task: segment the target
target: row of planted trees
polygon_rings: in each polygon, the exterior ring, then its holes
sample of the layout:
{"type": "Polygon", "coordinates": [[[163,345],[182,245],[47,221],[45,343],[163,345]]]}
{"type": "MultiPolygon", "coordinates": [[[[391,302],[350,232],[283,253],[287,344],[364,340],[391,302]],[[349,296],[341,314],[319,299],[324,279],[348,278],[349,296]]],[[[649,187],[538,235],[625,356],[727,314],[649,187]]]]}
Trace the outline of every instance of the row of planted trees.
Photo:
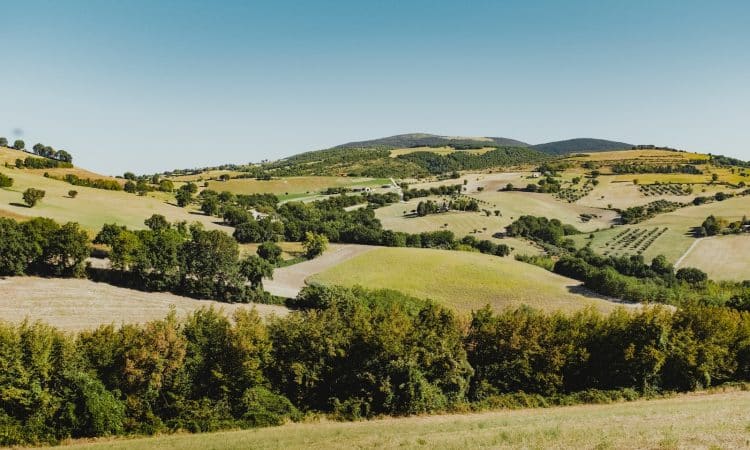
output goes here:
{"type": "Polygon", "coordinates": [[[172,316],[144,325],[108,326],[71,336],[39,324],[0,325],[0,445],[54,442],[67,438],[180,430],[200,431],[272,425],[323,413],[344,419],[503,407],[613,401],[672,390],[688,390],[734,381],[747,381],[750,376],[750,315],[722,308],[687,309],[673,313],[663,308],[603,315],[588,310],[574,315],[548,315],[528,309],[498,312],[485,309],[475,312],[468,323],[438,305],[387,291],[312,287],[295,299],[300,310],[265,322],[253,312],[238,312],[231,321],[212,310],[201,310],[181,321],[172,316]]]}

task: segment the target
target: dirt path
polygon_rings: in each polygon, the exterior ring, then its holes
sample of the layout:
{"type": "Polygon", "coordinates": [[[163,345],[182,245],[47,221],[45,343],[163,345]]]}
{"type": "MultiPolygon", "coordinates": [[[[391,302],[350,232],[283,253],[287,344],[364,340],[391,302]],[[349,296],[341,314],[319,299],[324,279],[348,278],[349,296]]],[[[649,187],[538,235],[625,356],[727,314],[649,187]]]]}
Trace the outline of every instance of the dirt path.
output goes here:
{"type": "Polygon", "coordinates": [[[309,277],[347,260],[378,247],[364,245],[348,244],[332,244],[326,252],[321,256],[312,260],[275,270],[273,276],[273,280],[264,280],[264,289],[274,295],[289,298],[295,297],[305,285],[305,280],[309,277]]]}
{"type": "Polygon", "coordinates": [[[117,287],[82,279],[52,279],[29,277],[0,278],[0,320],[11,322],[20,322],[27,318],[32,321],[40,320],[67,331],[73,331],[94,328],[104,324],[140,323],[164,318],[173,307],[178,316],[183,316],[199,308],[212,306],[217,309],[222,309],[226,315],[231,316],[238,308],[255,308],[261,316],[286,314],[289,310],[280,306],[256,304],[230,304],[207,300],[198,300],[166,293],[145,292],[117,287]]]}
{"type": "Polygon", "coordinates": [[[705,238],[697,238],[691,245],[681,257],[675,262],[674,266],[677,270],[685,258],[689,255],[699,242],[700,242],[705,238]]]}

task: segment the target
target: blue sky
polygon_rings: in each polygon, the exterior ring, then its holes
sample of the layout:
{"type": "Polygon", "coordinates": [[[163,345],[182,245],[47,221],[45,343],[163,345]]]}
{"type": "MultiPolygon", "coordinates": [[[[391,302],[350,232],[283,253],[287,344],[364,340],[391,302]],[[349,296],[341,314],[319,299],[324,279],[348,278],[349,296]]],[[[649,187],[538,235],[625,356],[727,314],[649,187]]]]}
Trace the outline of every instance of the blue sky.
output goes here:
{"type": "Polygon", "coordinates": [[[72,152],[77,164],[113,175],[130,169],[144,174],[169,169],[272,159],[350,141],[410,132],[429,132],[438,134],[507,136],[533,143],[577,137],[601,137],[636,143],[653,143],[750,159],[750,2],[742,1],[406,1],[223,1],[0,1],[3,20],[0,39],[4,69],[0,70],[0,134],[13,139],[18,128],[29,146],[39,141],[72,152]]]}

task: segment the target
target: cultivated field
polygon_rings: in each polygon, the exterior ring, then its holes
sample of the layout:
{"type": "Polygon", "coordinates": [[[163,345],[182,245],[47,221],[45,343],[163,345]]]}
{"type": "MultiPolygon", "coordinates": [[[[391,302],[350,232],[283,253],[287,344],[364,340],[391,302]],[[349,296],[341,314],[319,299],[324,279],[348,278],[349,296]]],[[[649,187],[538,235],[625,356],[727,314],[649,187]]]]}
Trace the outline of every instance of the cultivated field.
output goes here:
{"type": "Polygon", "coordinates": [[[750,280],[750,235],[745,235],[712,237],[701,239],[687,252],[684,258],[680,263],[679,267],[696,267],[707,273],[711,279],[722,280],[750,280]]]}
{"type": "MultiPolygon", "coordinates": [[[[689,178],[697,176],[689,175],[671,175],[659,174],[662,178],[654,178],[652,174],[641,174],[649,176],[645,179],[640,175],[632,175],[602,176],[598,178],[600,183],[592,189],[590,193],[580,199],[575,203],[584,206],[602,208],[612,208],[625,209],[630,207],[643,205],[658,200],[665,200],[674,202],[689,203],[697,196],[710,196],[720,192],[730,193],[737,189],[720,184],[694,184],[703,182],[703,175],[701,180],[689,178]],[[682,189],[686,191],[689,185],[692,189],[692,193],[681,195],[675,195],[671,193],[662,195],[647,195],[643,191],[648,189],[650,194],[660,188],[652,184],[657,181],[663,184],[670,183],[674,186],[674,190],[682,189]],[[638,179],[638,185],[633,183],[633,179],[638,179]]],[[[662,187],[662,191],[668,191],[668,187],[662,187]]]]}
{"type": "Polygon", "coordinates": [[[549,272],[538,267],[506,258],[469,252],[405,248],[378,248],[333,267],[309,278],[309,282],[350,286],[358,285],[374,289],[385,288],[397,290],[417,298],[429,298],[462,312],[468,312],[479,309],[488,304],[497,309],[520,306],[524,304],[549,311],[574,311],[591,305],[605,312],[614,309],[617,304],[587,295],[579,286],[578,282],[549,272]]]}
{"type": "Polygon", "coordinates": [[[73,450],[166,449],[346,449],[418,448],[443,449],[505,448],[606,449],[748,448],[750,444],[750,392],[727,392],[710,394],[698,393],[664,399],[602,405],[590,405],[426,417],[394,418],[351,423],[321,422],[285,425],[281,427],[197,435],[178,435],[141,439],[124,439],[75,444],[64,448],[73,450]]]}
{"type": "Polygon", "coordinates": [[[239,308],[256,308],[262,316],[286,314],[287,308],[271,305],[261,305],[229,304],[206,300],[198,300],[166,293],[151,293],[121,288],[106,284],[79,279],[49,279],[29,277],[0,278],[0,311],[2,311],[2,320],[13,322],[20,322],[27,318],[32,321],[42,321],[64,330],[71,331],[94,328],[104,324],[140,323],[164,318],[173,307],[179,316],[183,316],[197,309],[212,306],[223,311],[229,316],[239,308]]]}
{"type": "MultiPolygon", "coordinates": [[[[698,206],[690,206],[668,213],[659,215],[653,218],[635,225],[629,226],[617,227],[596,233],[591,241],[592,248],[599,253],[603,253],[611,249],[611,245],[607,246],[615,241],[618,235],[630,228],[649,231],[655,228],[667,228],[667,231],[662,234],[649,246],[642,253],[647,260],[661,254],[665,255],[670,261],[675,262],[687,251],[695,240],[693,229],[700,226],[707,216],[713,215],[731,220],[739,220],[745,215],[750,216],[750,195],[732,198],[721,202],[714,202],[698,206]]],[[[582,245],[589,241],[588,235],[581,235],[574,238],[578,243],[582,245]]],[[[738,251],[732,251],[729,255],[735,255],[739,258],[744,256],[738,251]]],[[[750,272],[741,278],[750,278],[750,272]]],[[[709,262],[703,265],[708,268],[709,262]]],[[[700,258],[699,254],[694,258],[700,258]]]]}
{"type": "Polygon", "coordinates": [[[76,221],[91,232],[97,232],[104,223],[117,223],[133,228],[144,228],[144,220],[154,214],[161,214],[171,221],[202,222],[207,229],[231,230],[218,224],[219,219],[205,216],[201,213],[182,208],[150,196],[140,196],[119,191],[112,191],[71,185],[65,182],[44,177],[32,171],[0,167],[0,172],[14,179],[14,185],[10,188],[0,189],[0,214],[22,217],[48,217],[60,222],[76,221]],[[23,203],[22,196],[23,191],[31,187],[46,191],[45,197],[33,208],[29,208],[23,203]],[[76,190],[78,194],[77,198],[71,198],[67,195],[70,190],[76,190]]]}

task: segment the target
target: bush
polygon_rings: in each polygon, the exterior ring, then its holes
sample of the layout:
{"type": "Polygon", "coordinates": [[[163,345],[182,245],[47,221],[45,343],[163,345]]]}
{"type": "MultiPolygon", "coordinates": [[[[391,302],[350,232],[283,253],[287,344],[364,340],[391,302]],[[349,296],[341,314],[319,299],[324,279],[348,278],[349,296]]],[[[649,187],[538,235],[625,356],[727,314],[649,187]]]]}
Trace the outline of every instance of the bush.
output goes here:
{"type": "Polygon", "coordinates": [[[0,174],[0,188],[3,188],[12,187],[14,182],[13,178],[11,178],[1,173],[0,174]]]}

